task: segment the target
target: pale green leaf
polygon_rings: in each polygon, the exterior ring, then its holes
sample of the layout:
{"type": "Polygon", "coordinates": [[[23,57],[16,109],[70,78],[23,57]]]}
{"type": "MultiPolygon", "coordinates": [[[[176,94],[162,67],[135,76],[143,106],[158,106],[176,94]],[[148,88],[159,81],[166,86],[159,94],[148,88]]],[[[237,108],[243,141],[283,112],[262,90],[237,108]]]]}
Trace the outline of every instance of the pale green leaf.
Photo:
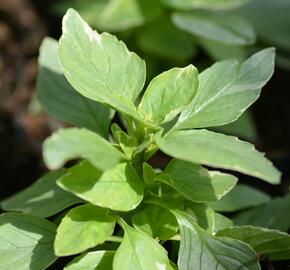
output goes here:
{"type": "Polygon", "coordinates": [[[220,230],[226,228],[231,227],[234,225],[232,220],[218,213],[217,213],[211,208],[205,204],[189,203],[187,203],[187,205],[186,212],[192,216],[195,220],[198,225],[212,235],[214,235],[220,230]]]}
{"type": "Polygon", "coordinates": [[[182,61],[187,60],[195,54],[195,48],[191,36],[181,30],[177,28],[168,20],[161,19],[150,24],[143,29],[138,33],[137,40],[139,47],[144,51],[151,55],[155,55],[161,57],[165,59],[173,59],[178,61],[182,61]]]}
{"type": "Polygon", "coordinates": [[[62,220],[58,228],[54,244],[54,248],[56,256],[66,256],[80,253],[88,249],[93,247],[106,241],[108,237],[112,235],[114,229],[115,223],[115,218],[109,214],[107,210],[96,207],[90,204],[79,206],[69,211],[62,220]]]}
{"type": "Polygon", "coordinates": [[[144,209],[133,216],[132,221],[133,226],[138,230],[142,231],[146,233],[152,237],[161,240],[167,240],[173,236],[177,234],[178,225],[174,216],[167,210],[158,206],[150,205],[144,209]]]}
{"type": "Polygon", "coordinates": [[[113,111],[106,107],[79,94],[68,82],[64,76],[58,58],[58,42],[51,38],[45,38],[40,48],[40,54],[38,62],[39,62],[40,69],[37,80],[37,97],[44,109],[51,115],[62,121],[81,127],[87,128],[98,133],[104,137],[108,137],[109,126],[111,119],[113,116],[113,111]]]}
{"type": "Polygon", "coordinates": [[[129,52],[124,43],[120,41],[114,36],[107,33],[99,34],[91,29],[87,23],[82,19],[76,11],[69,9],[63,19],[63,34],[60,40],[59,51],[60,62],[66,77],[71,84],[78,92],[86,97],[101,103],[107,104],[119,111],[137,118],[136,110],[134,103],[138,96],[142,90],[145,79],[145,64],[136,54],[129,52]]]}
{"type": "Polygon", "coordinates": [[[78,158],[83,158],[88,160],[97,168],[101,170],[109,169],[113,167],[123,160],[126,160],[126,156],[118,150],[107,141],[94,132],[85,129],[75,128],[68,128],[66,129],[62,129],[56,132],[45,140],[43,146],[43,151],[44,161],[48,168],[53,169],[57,169],[63,166],[67,161],[78,158]]]}
{"type": "Polygon", "coordinates": [[[7,211],[20,211],[25,213],[34,215],[42,217],[48,217],[53,215],[67,208],[72,205],[82,202],[79,198],[63,190],[56,185],[56,180],[65,174],[65,170],[59,170],[61,171],[50,172],[43,176],[34,183],[29,187],[7,199],[1,202],[1,208],[7,211]]]}
{"type": "Polygon", "coordinates": [[[139,144],[137,138],[129,135],[125,132],[115,123],[113,125],[112,123],[111,129],[114,137],[116,141],[120,146],[125,154],[131,159],[135,150],[138,146],[139,144]]]}
{"type": "Polygon", "coordinates": [[[241,17],[222,14],[213,13],[205,12],[199,12],[195,12],[187,13],[179,12],[173,13],[172,18],[172,22],[179,28],[194,35],[211,40],[230,45],[247,45],[255,43],[255,33],[250,23],[249,23],[241,17]]]}
{"type": "Polygon", "coordinates": [[[92,251],[94,252],[89,252],[81,255],[73,259],[64,269],[65,270],[113,270],[112,266],[113,262],[113,258],[115,253],[114,251],[92,251]]]}
{"type": "Polygon", "coordinates": [[[284,197],[279,197],[274,199],[270,202],[264,205],[248,210],[242,212],[234,218],[234,223],[237,225],[250,225],[264,227],[272,229],[275,229],[283,231],[287,231],[290,227],[290,194],[284,197]]]}
{"type": "Polygon", "coordinates": [[[98,27],[100,29],[111,32],[120,31],[144,25],[157,17],[161,14],[161,8],[156,0],[148,0],[144,1],[140,0],[109,0],[106,5],[99,14],[95,18],[95,23],[98,27]]]}
{"type": "Polygon", "coordinates": [[[161,0],[163,4],[169,7],[178,9],[183,10],[199,9],[218,10],[229,9],[237,7],[246,3],[252,0],[181,0],[183,1],[177,0],[161,0]]]}
{"type": "Polygon", "coordinates": [[[255,150],[253,145],[239,140],[235,137],[223,135],[205,130],[186,130],[184,131],[174,131],[168,134],[164,137],[160,137],[156,136],[156,140],[157,144],[162,151],[171,156],[178,159],[194,163],[199,163],[205,165],[237,171],[254,176],[273,184],[279,183],[280,179],[280,173],[264,155],[255,150]]]}
{"type": "Polygon", "coordinates": [[[155,180],[156,173],[153,167],[147,163],[145,161],[143,164],[143,174],[144,182],[148,185],[153,184],[155,180]]]}
{"type": "Polygon", "coordinates": [[[199,76],[199,86],[197,95],[192,104],[186,110],[182,112],[177,124],[177,128],[197,128],[223,125],[235,121],[259,96],[262,88],[273,74],[275,53],[273,48],[268,48],[257,53],[241,64],[235,60],[229,60],[218,62],[204,71],[199,76]]]}
{"type": "Polygon", "coordinates": [[[263,192],[253,187],[247,185],[241,184],[239,184],[233,188],[230,192],[219,201],[215,202],[213,202],[209,204],[214,210],[222,212],[231,212],[268,203],[270,200],[270,196],[263,192]]]}
{"type": "Polygon", "coordinates": [[[135,229],[126,224],[123,220],[121,224],[125,232],[123,240],[118,248],[114,257],[113,266],[113,270],[171,270],[172,268],[168,259],[166,250],[152,238],[146,234],[135,229]]]}
{"type": "Polygon", "coordinates": [[[219,200],[233,188],[237,182],[237,178],[231,175],[214,171],[209,171],[202,167],[202,166],[179,160],[173,159],[162,173],[157,176],[156,179],[169,185],[175,189],[190,201],[199,202],[207,202],[219,200]]]}
{"type": "Polygon", "coordinates": [[[129,211],[137,207],[142,200],[143,196],[143,183],[132,165],[128,163],[122,163],[111,169],[104,172],[99,170],[86,161],[69,169],[67,174],[60,178],[58,182],[59,186],[68,191],[73,193],[77,196],[95,205],[106,208],[119,211],[129,211]]]}
{"type": "Polygon", "coordinates": [[[54,224],[39,217],[15,213],[5,213],[0,216],[0,270],[42,270],[46,269],[57,259],[53,250],[53,243],[55,235],[56,227],[54,224]]]}
{"type": "Polygon", "coordinates": [[[248,226],[244,226],[242,227],[234,227],[225,229],[218,232],[218,236],[224,236],[232,238],[237,239],[246,243],[252,247],[257,253],[265,255],[270,259],[274,261],[277,260],[286,260],[290,259],[290,235],[276,230],[270,230],[265,228],[248,226]]]}
{"type": "Polygon", "coordinates": [[[167,122],[171,120],[187,106],[191,103],[196,93],[198,85],[198,74],[197,70],[194,66],[190,65],[184,68],[174,68],[159,75],[151,81],[143,96],[138,108],[138,111],[145,121],[149,123],[158,124],[167,122]]]}
{"type": "Polygon", "coordinates": [[[211,269],[228,270],[238,269],[253,270],[261,270],[255,252],[246,244],[240,241],[234,239],[228,238],[211,236],[197,225],[195,223],[190,216],[180,211],[173,210],[179,224],[181,237],[178,261],[179,270],[207,270],[211,269]]]}

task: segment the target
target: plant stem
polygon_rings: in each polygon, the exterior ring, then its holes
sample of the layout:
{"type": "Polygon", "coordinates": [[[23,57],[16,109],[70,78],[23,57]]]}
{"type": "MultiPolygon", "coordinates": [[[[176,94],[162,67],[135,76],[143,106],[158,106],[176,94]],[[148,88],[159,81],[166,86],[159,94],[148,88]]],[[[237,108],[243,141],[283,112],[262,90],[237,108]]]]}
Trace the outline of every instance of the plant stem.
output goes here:
{"type": "Polygon", "coordinates": [[[122,242],[123,238],[118,236],[111,236],[109,237],[108,237],[107,241],[114,242],[118,242],[118,243],[122,242]]]}

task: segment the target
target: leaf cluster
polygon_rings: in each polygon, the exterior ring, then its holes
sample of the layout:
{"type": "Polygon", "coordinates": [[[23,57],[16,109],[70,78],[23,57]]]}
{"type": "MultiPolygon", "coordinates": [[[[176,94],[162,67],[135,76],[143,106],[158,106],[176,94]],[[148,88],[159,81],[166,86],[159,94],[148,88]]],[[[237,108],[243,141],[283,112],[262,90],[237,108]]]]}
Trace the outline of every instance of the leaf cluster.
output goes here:
{"type": "MultiPolygon", "coordinates": [[[[27,189],[2,202],[2,208],[13,212],[0,215],[0,269],[45,269],[59,257],[77,255],[64,269],[133,270],[179,270],[242,269],[255,270],[260,268],[257,253],[266,255],[273,260],[290,259],[290,236],[277,230],[250,226],[235,226],[231,220],[218,212],[235,211],[255,206],[271,204],[269,196],[249,187],[237,184],[238,179],[234,175],[212,169],[225,169],[250,175],[273,184],[279,184],[281,174],[269,161],[250,144],[233,137],[209,131],[205,128],[227,124],[234,121],[259,97],[261,89],[271,77],[274,67],[274,48],[269,48],[258,52],[242,63],[236,60],[218,62],[201,73],[192,65],[181,68],[173,68],[157,76],[145,88],[146,69],[144,61],[136,54],[129,51],[124,43],[112,35],[105,32],[101,34],[91,29],[76,11],[70,8],[63,19],[63,33],[59,43],[49,38],[45,39],[41,47],[39,60],[38,97],[45,109],[57,118],[75,126],[57,131],[45,140],[43,147],[45,164],[52,170],[27,189]],[[165,169],[155,168],[150,165],[150,159],[159,149],[173,158],[165,169]],[[170,243],[178,247],[178,259],[168,255],[163,243],[170,243]],[[72,167],[62,168],[69,160],[77,160],[72,167]],[[119,121],[112,121],[114,114],[119,121]]],[[[242,214],[237,219],[242,224],[251,214],[242,214]]]]}

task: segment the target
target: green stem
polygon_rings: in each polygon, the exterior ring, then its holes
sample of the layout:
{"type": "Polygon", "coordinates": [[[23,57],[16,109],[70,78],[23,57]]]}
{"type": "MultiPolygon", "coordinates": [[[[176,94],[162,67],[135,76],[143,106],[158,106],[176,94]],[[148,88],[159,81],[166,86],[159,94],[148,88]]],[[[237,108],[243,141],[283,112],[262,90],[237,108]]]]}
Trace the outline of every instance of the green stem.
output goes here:
{"type": "Polygon", "coordinates": [[[111,236],[109,237],[108,237],[107,241],[121,243],[123,239],[122,237],[116,236],[111,236]]]}

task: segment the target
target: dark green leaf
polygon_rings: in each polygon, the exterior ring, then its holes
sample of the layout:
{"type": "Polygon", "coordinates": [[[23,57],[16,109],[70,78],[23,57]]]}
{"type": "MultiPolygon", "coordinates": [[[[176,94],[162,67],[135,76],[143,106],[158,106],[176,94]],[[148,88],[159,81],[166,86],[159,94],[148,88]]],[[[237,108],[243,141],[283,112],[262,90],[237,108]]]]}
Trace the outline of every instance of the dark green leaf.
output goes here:
{"type": "Polygon", "coordinates": [[[283,231],[287,231],[290,227],[290,214],[289,216],[290,208],[290,194],[284,197],[276,198],[267,204],[248,210],[242,212],[234,219],[234,223],[239,226],[244,225],[250,225],[264,227],[272,229],[277,229],[283,231]]]}
{"type": "Polygon", "coordinates": [[[266,255],[269,259],[274,260],[286,260],[290,259],[290,237],[288,234],[275,230],[271,230],[263,228],[258,227],[246,226],[241,227],[237,227],[229,228],[219,231],[218,234],[220,236],[224,236],[232,238],[237,239],[246,243],[252,247],[258,254],[266,255]]]}
{"type": "Polygon", "coordinates": [[[269,195],[253,187],[247,185],[241,184],[239,184],[233,188],[230,192],[219,201],[210,203],[210,205],[214,210],[222,212],[230,212],[237,211],[243,209],[260,205],[268,203],[271,200],[269,195]]]}
{"type": "Polygon", "coordinates": [[[72,87],[67,81],[63,74],[57,55],[58,47],[58,43],[56,40],[49,38],[45,38],[40,49],[39,63],[40,69],[37,80],[37,97],[41,104],[48,113],[60,120],[77,126],[87,128],[98,133],[104,137],[108,137],[109,126],[111,119],[113,116],[113,111],[108,108],[81,95],[75,90],[72,87]]]}
{"type": "Polygon", "coordinates": [[[56,180],[65,174],[65,170],[59,170],[61,171],[50,172],[45,175],[39,179],[33,184],[29,187],[22,191],[3,201],[1,204],[2,209],[9,211],[19,211],[30,214],[42,217],[48,217],[53,215],[67,208],[72,205],[82,202],[79,198],[59,188],[56,184],[56,180]]]}

